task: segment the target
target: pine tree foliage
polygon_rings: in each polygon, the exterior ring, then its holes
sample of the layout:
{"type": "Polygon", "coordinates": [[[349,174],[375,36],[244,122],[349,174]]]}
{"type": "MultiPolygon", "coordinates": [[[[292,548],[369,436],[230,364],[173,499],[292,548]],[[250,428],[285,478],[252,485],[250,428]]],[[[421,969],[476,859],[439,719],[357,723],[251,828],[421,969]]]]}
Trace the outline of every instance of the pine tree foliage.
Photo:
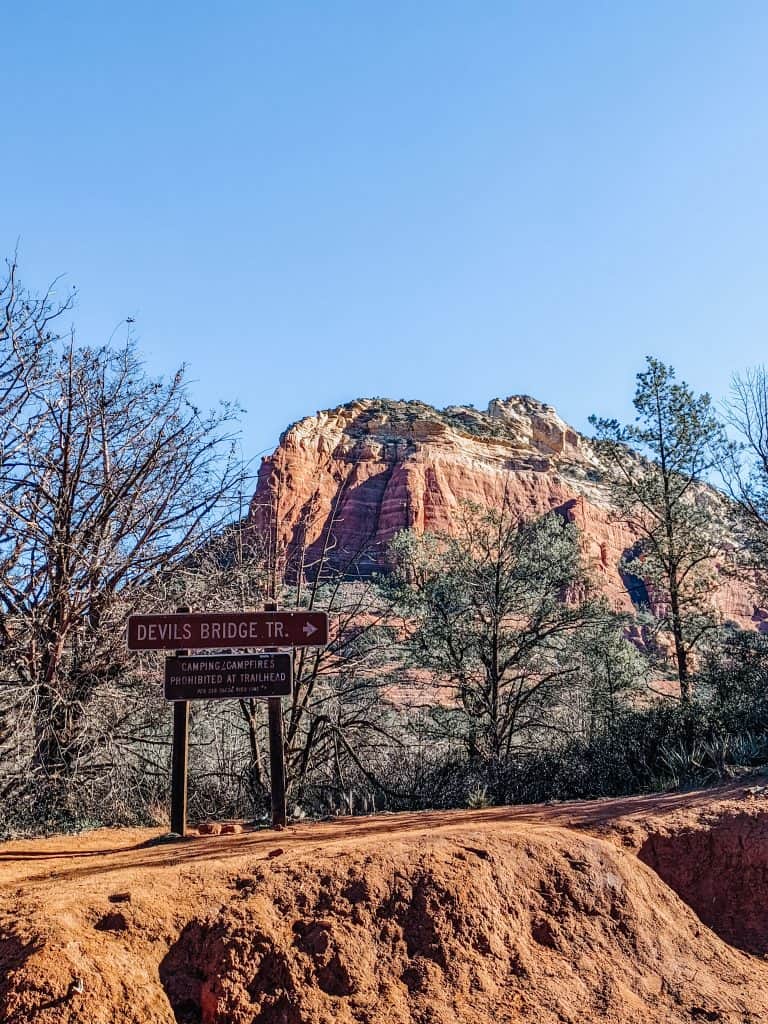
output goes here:
{"type": "Polygon", "coordinates": [[[646,369],[638,374],[634,404],[637,414],[632,424],[622,425],[617,421],[592,417],[590,421],[596,429],[596,445],[609,469],[617,520],[627,522],[638,535],[638,544],[624,568],[645,581],[653,591],[657,629],[671,635],[682,700],[690,701],[692,682],[691,655],[716,623],[711,601],[716,563],[725,556],[723,540],[726,503],[704,486],[709,473],[721,466],[728,448],[708,394],[696,395],[685,383],[676,381],[674,368],[648,356],[646,369]]]}

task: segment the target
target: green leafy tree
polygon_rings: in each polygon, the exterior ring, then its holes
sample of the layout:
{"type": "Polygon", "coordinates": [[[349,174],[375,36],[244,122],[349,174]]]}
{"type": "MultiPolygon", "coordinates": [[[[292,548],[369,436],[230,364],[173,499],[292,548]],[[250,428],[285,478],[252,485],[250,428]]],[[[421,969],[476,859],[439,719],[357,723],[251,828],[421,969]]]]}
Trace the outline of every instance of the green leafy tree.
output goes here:
{"type": "Polygon", "coordinates": [[[408,657],[412,663],[430,671],[437,687],[445,690],[435,720],[442,723],[445,736],[463,743],[470,758],[501,769],[514,747],[555,726],[554,710],[578,668],[567,654],[576,634],[588,623],[605,615],[603,607],[592,599],[581,556],[576,528],[553,513],[535,522],[521,522],[506,498],[501,508],[487,510],[467,503],[458,512],[455,535],[420,535],[408,530],[396,536],[391,549],[396,568],[393,579],[406,624],[408,657]]]}
{"type": "Polygon", "coordinates": [[[723,521],[727,516],[725,500],[704,486],[708,472],[721,463],[727,448],[722,429],[713,411],[709,394],[697,395],[683,382],[676,382],[674,369],[649,356],[645,370],[638,374],[634,404],[637,414],[633,424],[621,425],[615,420],[590,418],[596,430],[596,445],[607,467],[618,519],[629,524],[638,535],[638,547],[625,567],[652,587],[657,629],[671,634],[682,701],[689,704],[692,696],[692,654],[715,623],[711,601],[716,560],[722,553],[723,521]]]}

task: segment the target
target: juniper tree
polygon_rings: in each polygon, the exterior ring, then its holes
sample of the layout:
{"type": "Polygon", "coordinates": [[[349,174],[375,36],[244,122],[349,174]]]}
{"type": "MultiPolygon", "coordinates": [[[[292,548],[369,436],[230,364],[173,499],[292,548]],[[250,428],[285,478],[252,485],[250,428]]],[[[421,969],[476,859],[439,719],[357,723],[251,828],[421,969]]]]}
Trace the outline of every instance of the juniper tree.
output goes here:
{"type": "Polygon", "coordinates": [[[649,669],[648,660],[626,636],[627,616],[607,614],[604,619],[581,631],[569,654],[573,664],[578,666],[574,685],[569,691],[563,713],[564,719],[573,722],[572,731],[590,743],[596,735],[615,730],[620,720],[637,702],[647,685],[649,669]]]}
{"type": "Polygon", "coordinates": [[[498,509],[483,509],[467,503],[458,510],[454,536],[403,532],[393,540],[392,555],[397,567],[394,579],[407,628],[409,659],[431,673],[437,694],[435,719],[446,737],[461,740],[470,759],[484,763],[489,770],[501,769],[517,745],[532,740],[556,725],[555,708],[578,671],[578,660],[569,658],[569,648],[580,629],[606,615],[603,605],[593,599],[583,564],[576,528],[554,513],[532,522],[522,522],[507,497],[498,509]]]}

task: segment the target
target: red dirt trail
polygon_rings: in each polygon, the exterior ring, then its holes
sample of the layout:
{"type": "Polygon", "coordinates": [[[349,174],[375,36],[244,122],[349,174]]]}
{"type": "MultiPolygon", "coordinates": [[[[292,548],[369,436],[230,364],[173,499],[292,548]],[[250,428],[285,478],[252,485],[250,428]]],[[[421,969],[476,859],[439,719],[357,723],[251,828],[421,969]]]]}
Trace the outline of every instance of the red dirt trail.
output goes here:
{"type": "Polygon", "coordinates": [[[752,778],[715,790],[628,799],[468,811],[384,815],[231,835],[200,836],[175,844],[157,844],[162,830],[123,829],[0,844],[0,1021],[10,1024],[197,1024],[503,1024],[507,1022],[721,1022],[753,1024],[768,1021],[768,790],[752,778]]]}

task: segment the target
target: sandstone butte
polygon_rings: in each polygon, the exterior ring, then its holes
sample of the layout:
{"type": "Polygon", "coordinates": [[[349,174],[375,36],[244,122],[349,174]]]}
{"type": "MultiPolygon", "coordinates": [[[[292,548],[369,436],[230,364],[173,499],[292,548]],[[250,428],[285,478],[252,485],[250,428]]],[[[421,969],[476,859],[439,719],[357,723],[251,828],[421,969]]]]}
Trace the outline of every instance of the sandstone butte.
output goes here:
{"type": "MultiPolygon", "coordinates": [[[[309,565],[319,557],[330,529],[333,540],[328,559],[342,569],[354,556],[365,552],[364,566],[385,568],[387,546],[398,530],[452,531],[460,503],[465,500],[498,507],[506,493],[521,517],[536,517],[554,510],[579,528],[586,561],[603,592],[616,610],[631,611],[635,600],[650,598],[638,579],[620,572],[621,559],[634,548],[638,538],[628,524],[617,519],[607,484],[605,468],[590,441],[563,421],[553,408],[525,395],[492,400],[484,413],[467,406],[438,410],[418,401],[398,402],[380,399],[359,400],[303,419],[285,430],[274,453],[263,460],[249,514],[252,525],[289,554],[305,547],[309,565]]],[[[723,621],[733,621],[743,628],[768,629],[767,614],[759,605],[755,589],[726,573],[719,573],[712,606],[723,621]]],[[[710,490],[713,505],[722,507],[724,499],[710,490]]]]}

